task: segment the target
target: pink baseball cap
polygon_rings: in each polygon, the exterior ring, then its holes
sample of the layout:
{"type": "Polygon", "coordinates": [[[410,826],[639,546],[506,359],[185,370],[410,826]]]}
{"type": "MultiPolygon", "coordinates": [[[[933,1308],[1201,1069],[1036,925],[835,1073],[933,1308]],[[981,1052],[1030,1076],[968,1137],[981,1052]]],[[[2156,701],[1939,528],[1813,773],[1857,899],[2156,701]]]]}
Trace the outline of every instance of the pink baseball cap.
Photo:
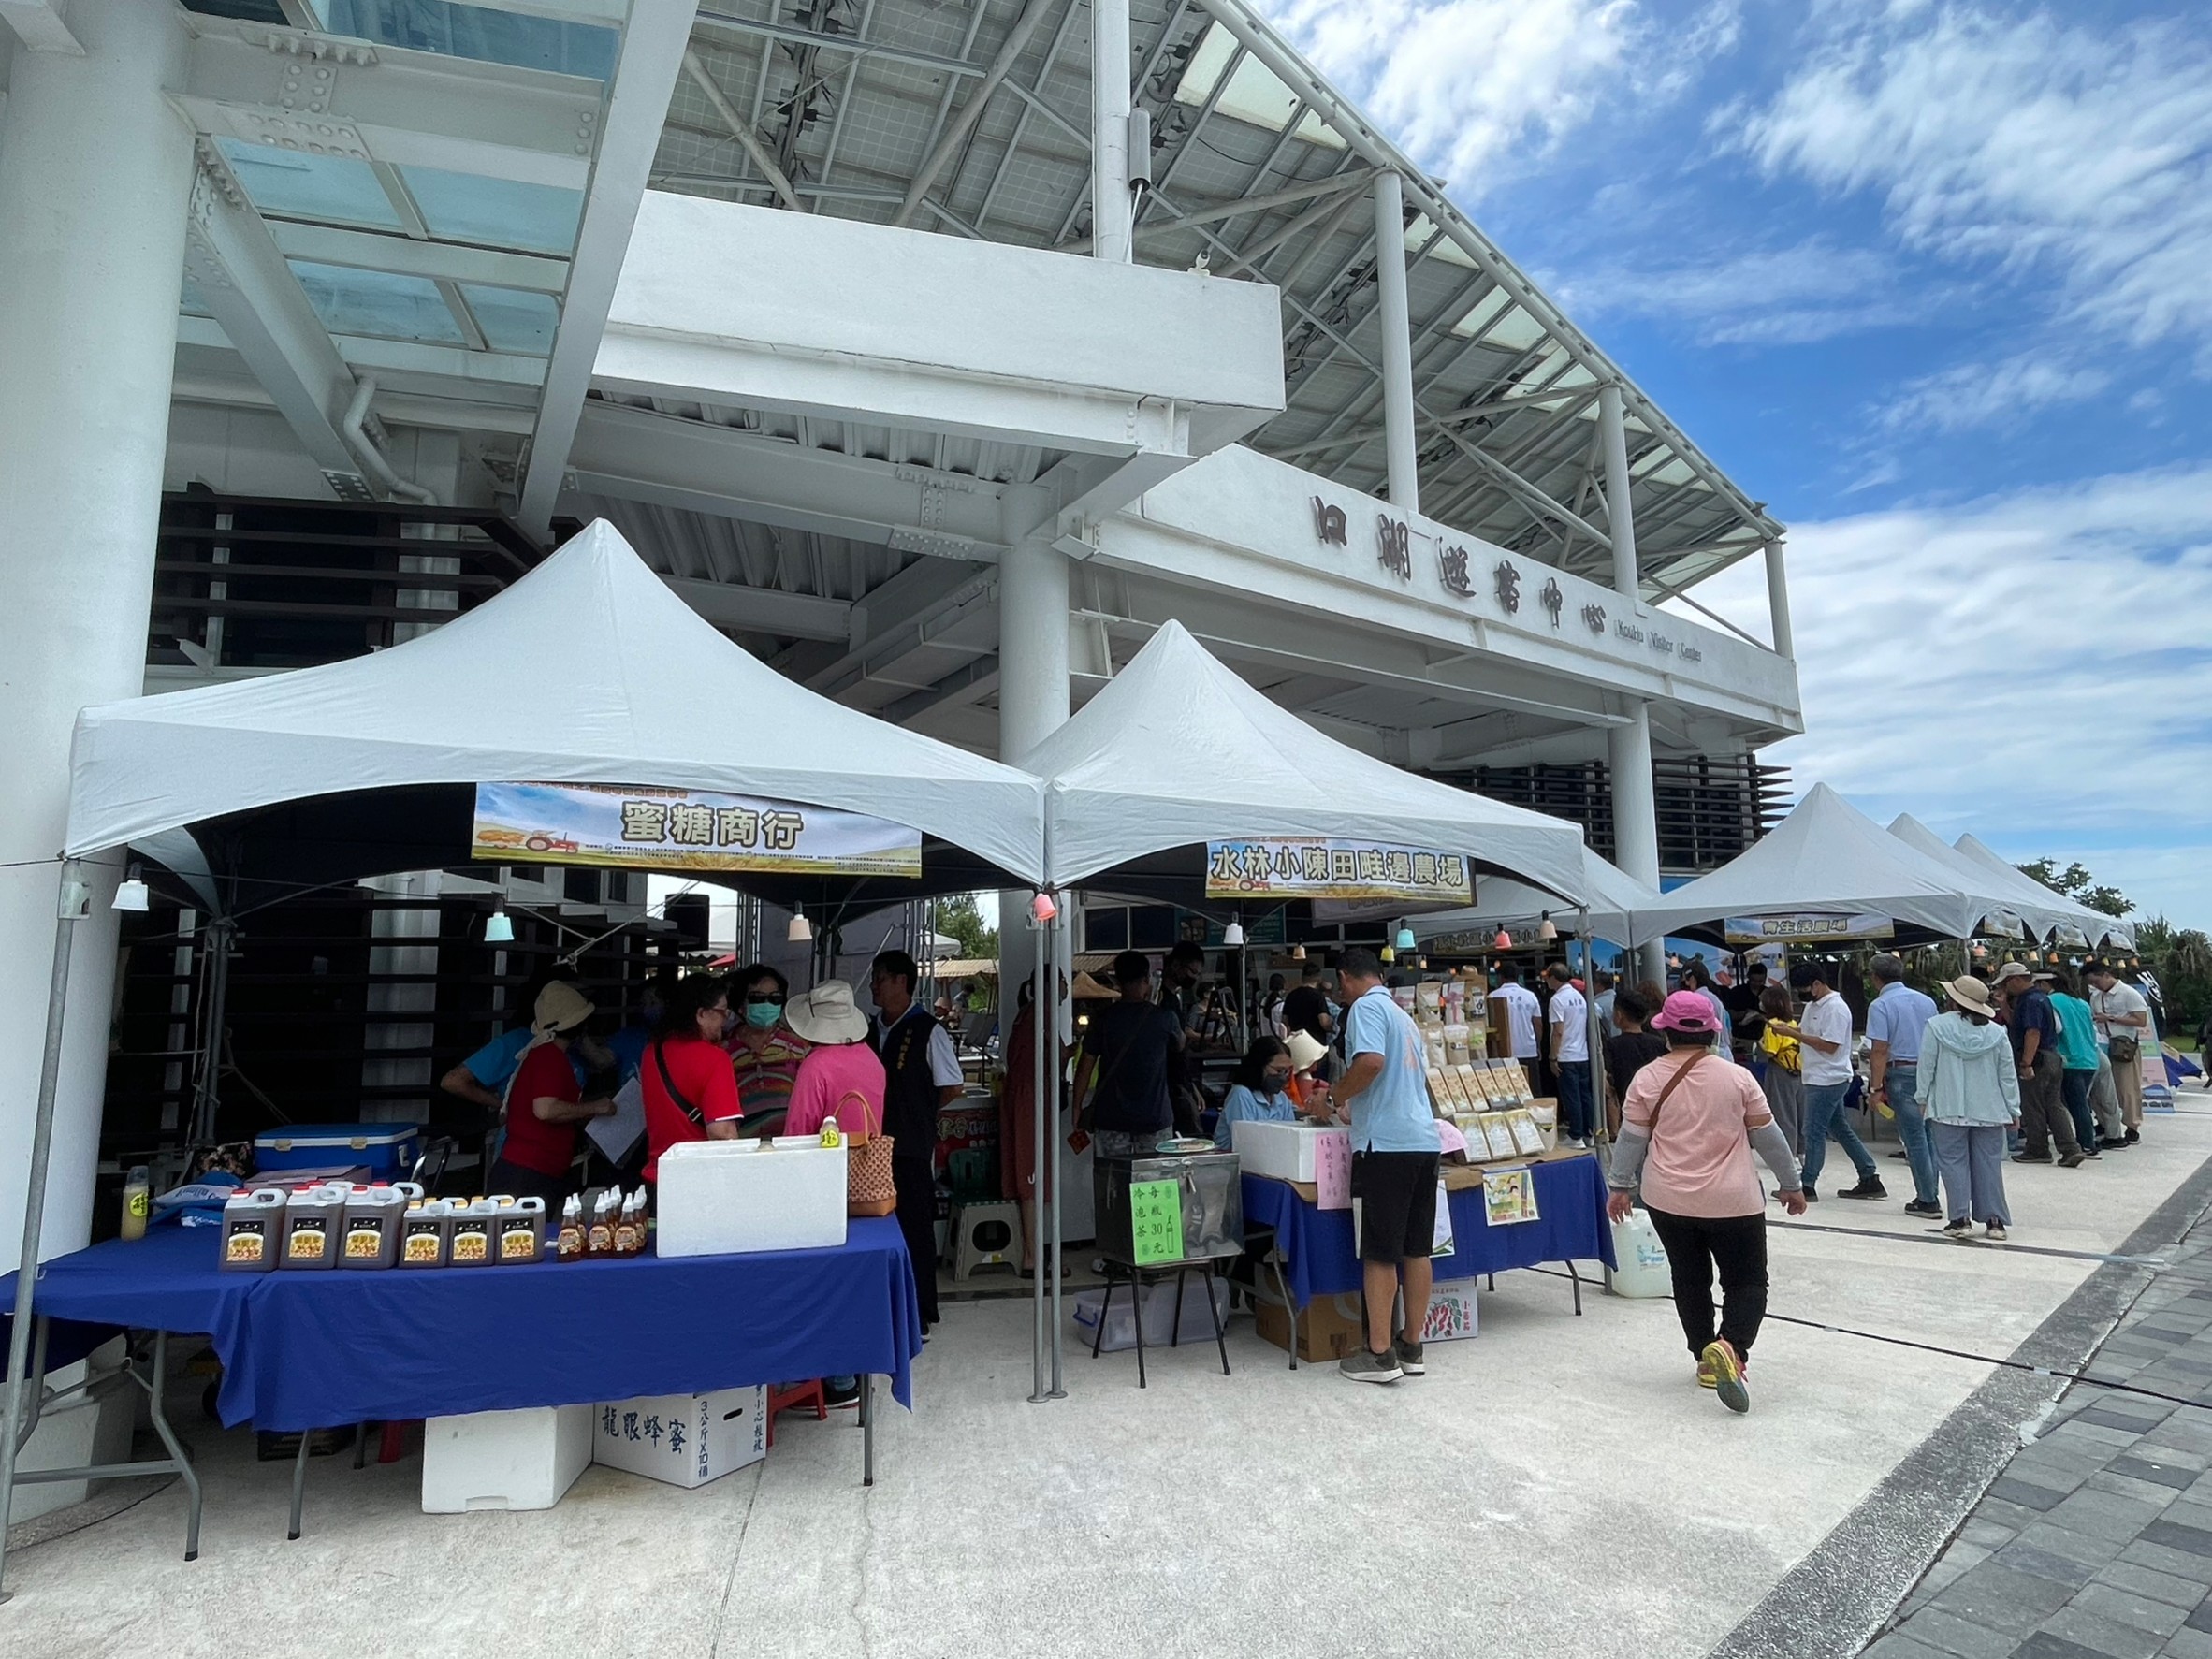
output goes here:
{"type": "Polygon", "coordinates": [[[1668,995],[1661,1011],[1651,1022],[1652,1028],[1659,1030],[1711,1034],[1719,1029],[1711,1005],[1700,993],[1694,991],[1677,991],[1668,995]]]}

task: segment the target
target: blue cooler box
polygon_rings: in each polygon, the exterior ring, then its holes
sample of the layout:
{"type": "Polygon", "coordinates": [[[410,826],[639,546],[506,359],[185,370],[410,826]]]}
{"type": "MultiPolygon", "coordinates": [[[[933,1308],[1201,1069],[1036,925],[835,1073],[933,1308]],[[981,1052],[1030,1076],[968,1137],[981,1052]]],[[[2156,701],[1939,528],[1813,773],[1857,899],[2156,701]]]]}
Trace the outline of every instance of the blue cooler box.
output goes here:
{"type": "Polygon", "coordinates": [[[339,1123],[287,1126],[258,1134],[254,1142],[257,1171],[266,1173],[293,1169],[322,1169],[366,1166],[372,1180],[402,1180],[411,1172],[421,1150],[422,1129],[420,1125],[394,1123],[339,1123]]]}

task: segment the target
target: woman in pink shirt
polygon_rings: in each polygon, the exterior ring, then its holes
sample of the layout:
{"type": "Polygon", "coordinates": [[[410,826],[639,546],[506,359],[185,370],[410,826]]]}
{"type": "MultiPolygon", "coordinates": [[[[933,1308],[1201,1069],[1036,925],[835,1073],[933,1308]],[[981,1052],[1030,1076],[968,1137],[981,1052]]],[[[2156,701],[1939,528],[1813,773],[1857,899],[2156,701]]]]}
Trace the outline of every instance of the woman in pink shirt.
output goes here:
{"type": "Polygon", "coordinates": [[[874,1136],[882,1131],[886,1072],[869,1041],[866,1019],[857,1009],[851,986],[840,981],[829,981],[789,1001],[784,1011],[785,1022],[801,1039],[814,1045],[799,1063],[782,1131],[789,1135],[814,1134],[833,1116],[846,1133],[874,1136]]]}
{"type": "Polygon", "coordinates": [[[1797,1162],[1751,1071],[1718,1058],[1710,1046],[1720,1028],[1710,1003],[1696,991],[1677,991],[1650,1024],[1668,1039],[1669,1054],[1644,1066],[1629,1087],[1609,1175],[1611,1217],[1618,1223],[1629,1217],[1640,1180],[1642,1201],[1668,1257],[1678,1314],[1691,1351],[1697,1356],[1699,1385],[1714,1388],[1730,1411],[1750,1409],[1743,1372],[1766,1309],[1768,1286],[1764,1196],[1751,1157],[1754,1148],[1774,1174],[1787,1213],[1800,1215],[1806,1208],[1797,1162]],[[1724,1300],[1717,1323],[1712,1288],[1716,1268],[1724,1300]]]}

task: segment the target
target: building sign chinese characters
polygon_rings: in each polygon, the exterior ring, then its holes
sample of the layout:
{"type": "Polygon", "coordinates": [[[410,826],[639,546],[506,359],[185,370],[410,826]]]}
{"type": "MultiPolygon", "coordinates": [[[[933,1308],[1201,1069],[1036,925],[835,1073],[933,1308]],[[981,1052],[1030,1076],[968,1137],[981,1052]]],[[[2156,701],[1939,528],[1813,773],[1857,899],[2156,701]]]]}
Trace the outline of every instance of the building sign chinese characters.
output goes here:
{"type": "Polygon", "coordinates": [[[798,804],[704,792],[623,785],[501,782],[477,785],[471,855],[483,863],[531,862],[701,870],[753,870],[920,877],[921,832],[866,815],[798,804]]]}
{"type": "Polygon", "coordinates": [[[1468,904],[1473,902],[1472,872],[1464,856],[1403,846],[1322,838],[1257,837],[1207,843],[1206,895],[1210,897],[1249,897],[1258,895],[1349,900],[1375,899],[1468,904]]]}
{"type": "Polygon", "coordinates": [[[1378,515],[1377,525],[1378,563],[1404,580],[1409,580],[1412,574],[1409,524],[1404,520],[1378,515]]]}
{"type": "Polygon", "coordinates": [[[1461,546],[1439,546],[1438,554],[1440,579],[1446,590],[1458,597],[1466,598],[1474,596],[1468,565],[1469,555],[1465,547],[1461,546]]]}
{"type": "Polygon", "coordinates": [[[1343,546],[1348,544],[1348,526],[1346,512],[1342,507],[1325,502],[1319,496],[1311,498],[1316,517],[1317,535],[1323,544],[1343,546]]]}

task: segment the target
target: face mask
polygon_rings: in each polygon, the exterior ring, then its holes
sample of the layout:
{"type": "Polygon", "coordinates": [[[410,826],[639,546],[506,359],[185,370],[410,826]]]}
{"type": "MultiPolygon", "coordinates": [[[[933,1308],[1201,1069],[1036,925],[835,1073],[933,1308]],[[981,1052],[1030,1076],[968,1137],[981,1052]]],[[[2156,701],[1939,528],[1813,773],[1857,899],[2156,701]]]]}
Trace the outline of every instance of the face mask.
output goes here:
{"type": "Polygon", "coordinates": [[[745,1017],[748,1025],[756,1029],[769,1029],[777,1025],[783,1011],[781,1005],[771,1002],[747,1002],[745,1009],[745,1017]]]}
{"type": "Polygon", "coordinates": [[[1270,1093],[1283,1091],[1288,1085],[1290,1074],[1286,1071],[1281,1073],[1270,1072],[1263,1075],[1263,1084],[1270,1093]]]}

